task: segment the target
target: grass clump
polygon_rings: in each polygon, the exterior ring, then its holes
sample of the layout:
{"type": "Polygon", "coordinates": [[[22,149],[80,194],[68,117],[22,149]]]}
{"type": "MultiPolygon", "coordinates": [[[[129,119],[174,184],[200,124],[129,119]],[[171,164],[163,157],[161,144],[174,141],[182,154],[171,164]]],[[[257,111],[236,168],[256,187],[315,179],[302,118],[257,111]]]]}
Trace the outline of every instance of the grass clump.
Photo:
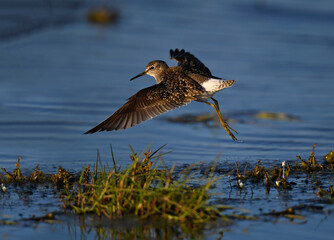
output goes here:
{"type": "Polygon", "coordinates": [[[82,172],[79,182],[69,191],[63,197],[63,201],[66,207],[74,209],[76,213],[95,213],[98,215],[104,215],[109,218],[128,215],[135,215],[144,218],[156,216],[161,216],[165,219],[180,221],[203,222],[219,218],[224,218],[221,212],[223,206],[211,205],[208,203],[209,197],[208,190],[217,179],[212,176],[201,186],[192,187],[186,182],[190,176],[191,168],[176,174],[174,173],[175,165],[170,169],[167,168],[158,153],[159,149],[153,153],[149,151],[137,155],[130,147],[132,153],[131,156],[132,163],[122,170],[118,169],[113,157],[113,168],[109,170],[102,168],[100,163],[100,170],[98,171],[98,167],[91,173],[85,168],[82,172]]]}

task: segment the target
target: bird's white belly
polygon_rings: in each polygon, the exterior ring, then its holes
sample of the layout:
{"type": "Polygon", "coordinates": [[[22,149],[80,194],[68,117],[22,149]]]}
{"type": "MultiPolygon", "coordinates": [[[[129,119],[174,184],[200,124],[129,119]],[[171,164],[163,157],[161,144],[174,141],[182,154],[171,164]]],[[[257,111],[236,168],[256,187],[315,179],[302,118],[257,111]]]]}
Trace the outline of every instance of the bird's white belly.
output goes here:
{"type": "Polygon", "coordinates": [[[208,80],[204,82],[201,84],[205,91],[204,93],[198,96],[196,96],[198,102],[199,101],[205,101],[209,98],[210,98],[217,92],[225,88],[229,87],[233,85],[235,81],[233,80],[228,80],[212,79],[208,79],[208,80]]]}
{"type": "Polygon", "coordinates": [[[210,79],[209,79],[203,83],[202,86],[207,92],[213,92],[213,93],[222,89],[222,85],[224,82],[224,80],[210,79]]]}

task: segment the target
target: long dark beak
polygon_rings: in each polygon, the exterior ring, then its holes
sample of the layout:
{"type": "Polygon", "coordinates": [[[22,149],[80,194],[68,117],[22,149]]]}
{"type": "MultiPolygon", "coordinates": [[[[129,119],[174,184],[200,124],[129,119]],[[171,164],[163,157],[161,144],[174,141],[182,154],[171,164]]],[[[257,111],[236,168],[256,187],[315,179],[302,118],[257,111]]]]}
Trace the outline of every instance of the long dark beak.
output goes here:
{"type": "Polygon", "coordinates": [[[147,71],[145,71],[136,76],[130,79],[130,81],[131,81],[137,78],[147,74],[147,71]]]}

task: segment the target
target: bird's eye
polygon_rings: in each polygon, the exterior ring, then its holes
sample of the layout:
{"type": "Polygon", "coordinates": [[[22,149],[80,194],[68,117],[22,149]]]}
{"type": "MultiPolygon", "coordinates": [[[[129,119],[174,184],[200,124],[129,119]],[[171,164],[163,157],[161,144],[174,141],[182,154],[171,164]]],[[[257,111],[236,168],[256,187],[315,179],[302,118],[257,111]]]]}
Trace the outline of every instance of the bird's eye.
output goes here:
{"type": "Polygon", "coordinates": [[[148,69],[151,70],[155,69],[154,68],[154,66],[152,66],[148,69]]]}

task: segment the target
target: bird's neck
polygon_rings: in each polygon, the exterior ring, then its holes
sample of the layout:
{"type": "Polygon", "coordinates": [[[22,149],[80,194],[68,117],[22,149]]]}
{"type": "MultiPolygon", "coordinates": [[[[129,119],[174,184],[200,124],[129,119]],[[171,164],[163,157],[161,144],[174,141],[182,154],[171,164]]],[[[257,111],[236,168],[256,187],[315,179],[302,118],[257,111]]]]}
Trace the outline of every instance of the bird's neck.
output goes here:
{"type": "Polygon", "coordinates": [[[165,77],[163,76],[167,75],[163,72],[165,71],[155,74],[154,79],[155,77],[156,82],[159,83],[165,79],[165,77]]]}
{"type": "Polygon", "coordinates": [[[154,77],[157,83],[159,83],[163,81],[168,75],[168,71],[169,67],[166,65],[167,66],[162,69],[160,69],[160,71],[155,73],[153,77],[154,77]]]}

